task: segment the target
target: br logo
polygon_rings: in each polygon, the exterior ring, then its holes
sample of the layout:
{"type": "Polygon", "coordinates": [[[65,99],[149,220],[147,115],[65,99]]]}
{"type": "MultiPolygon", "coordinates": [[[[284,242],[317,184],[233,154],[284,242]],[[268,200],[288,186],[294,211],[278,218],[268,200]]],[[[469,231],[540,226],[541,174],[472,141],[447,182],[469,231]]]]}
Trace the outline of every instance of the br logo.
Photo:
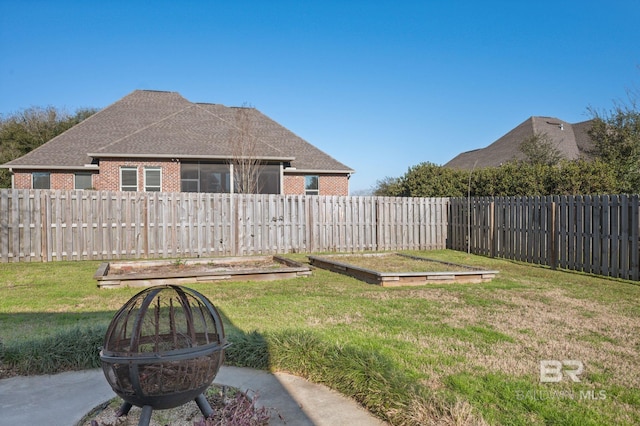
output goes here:
{"type": "Polygon", "coordinates": [[[540,363],[540,382],[544,383],[557,382],[561,382],[564,376],[566,376],[570,378],[573,382],[580,382],[580,378],[578,376],[584,372],[584,366],[581,361],[573,360],[565,360],[561,361],[555,360],[542,360],[540,363]]]}

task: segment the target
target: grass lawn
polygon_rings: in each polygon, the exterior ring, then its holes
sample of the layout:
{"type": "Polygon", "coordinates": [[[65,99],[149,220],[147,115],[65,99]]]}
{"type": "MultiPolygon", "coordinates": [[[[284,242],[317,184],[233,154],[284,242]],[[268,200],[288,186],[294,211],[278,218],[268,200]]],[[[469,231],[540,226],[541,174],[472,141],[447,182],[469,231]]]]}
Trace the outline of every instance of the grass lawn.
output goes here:
{"type": "MultiPolygon", "coordinates": [[[[270,282],[228,282],[188,285],[208,296],[224,317],[227,334],[233,345],[228,351],[227,363],[289,372],[329,386],[352,397],[376,415],[394,424],[502,424],[506,425],[567,424],[583,425],[640,424],[640,287],[637,283],[595,277],[443,250],[410,253],[501,272],[492,282],[480,284],[447,284],[416,287],[384,288],[317,268],[310,277],[270,282]],[[575,366],[565,365],[563,370],[550,371],[550,377],[561,378],[559,382],[540,383],[540,361],[580,361],[585,369],[576,376],[581,382],[573,382],[568,375],[575,366]]],[[[0,360],[6,364],[0,371],[11,372],[10,355],[26,345],[87,328],[80,336],[103,333],[116,310],[141,289],[98,289],[92,278],[100,262],[56,262],[52,263],[0,264],[0,360]]],[[[306,261],[305,255],[289,255],[295,260],[306,261]]]]}

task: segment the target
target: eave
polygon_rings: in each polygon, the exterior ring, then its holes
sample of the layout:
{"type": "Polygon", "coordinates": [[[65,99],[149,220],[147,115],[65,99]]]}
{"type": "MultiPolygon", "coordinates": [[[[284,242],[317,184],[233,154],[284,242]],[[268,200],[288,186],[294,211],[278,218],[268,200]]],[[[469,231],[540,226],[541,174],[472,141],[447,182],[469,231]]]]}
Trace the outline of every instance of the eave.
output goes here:
{"type": "Polygon", "coordinates": [[[285,174],[348,174],[350,175],[355,173],[355,170],[351,169],[340,170],[332,169],[308,169],[290,168],[286,168],[283,170],[285,174]]]}
{"type": "Polygon", "coordinates": [[[142,158],[146,159],[153,158],[188,160],[198,159],[221,160],[248,159],[256,159],[266,161],[275,161],[290,162],[295,160],[295,157],[284,157],[262,156],[234,156],[232,157],[224,155],[183,155],[161,154],[134,154],[112,153],[89,153],[88,156],[96,159],[105,158],[142,158]]]}

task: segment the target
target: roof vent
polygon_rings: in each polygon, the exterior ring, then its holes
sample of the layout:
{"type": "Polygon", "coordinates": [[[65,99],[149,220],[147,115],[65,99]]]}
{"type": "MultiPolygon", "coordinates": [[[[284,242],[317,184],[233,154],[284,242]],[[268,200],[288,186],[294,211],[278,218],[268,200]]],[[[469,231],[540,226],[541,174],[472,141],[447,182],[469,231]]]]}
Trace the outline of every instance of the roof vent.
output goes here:
{"type": "Polygon", "coordinates": [[[559,130],[564,130],[564,125],[563,123],[548,121],[545,122],[548,124],[552,125],[556,125],[561,129],[559,130]]]}

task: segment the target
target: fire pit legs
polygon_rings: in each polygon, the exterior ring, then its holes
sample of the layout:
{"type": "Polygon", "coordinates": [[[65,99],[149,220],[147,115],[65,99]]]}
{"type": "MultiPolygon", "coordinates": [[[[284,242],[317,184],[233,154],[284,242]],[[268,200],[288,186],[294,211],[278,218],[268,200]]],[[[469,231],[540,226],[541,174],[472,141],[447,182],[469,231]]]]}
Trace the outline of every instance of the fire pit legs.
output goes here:
{"type": "Polygon", "coordinates": [[[201,394],[196,397],[195,400],[196,403],[203,415],[205,419],[209,418],[213,413],[213,409],[202,392],[201,394]]]}
{"type": "MultiPolygon", "coordinates": [[[[208,418],[213,414],[213,409],[203,393],[200,393],[194,400],[206,420],[208,418]]],[[[138,426],[148,426],[150,423],[153,407],[148,405],[142,407],[141,414],[139,420],[138,426]]],[[[133,405],[125,401],[120,407],[116,413],[116,417],[127,416],[129,412],[133,405]]]]}
{"type": "Polygon", "coordinates": [[[120,407],[116,413],[116,417],[119,417],[128,415],[129,412],[132,407],[132,403],[131,405],[130,403],[125,401],[120,407]]]}
{"type": "Polygon", "coordinates": [[[141,408],[142,409],[139,421],[138,426],[148,426],[150,423],[152,413],[153,409],[150,405],[146,405],[141,408]]]}

